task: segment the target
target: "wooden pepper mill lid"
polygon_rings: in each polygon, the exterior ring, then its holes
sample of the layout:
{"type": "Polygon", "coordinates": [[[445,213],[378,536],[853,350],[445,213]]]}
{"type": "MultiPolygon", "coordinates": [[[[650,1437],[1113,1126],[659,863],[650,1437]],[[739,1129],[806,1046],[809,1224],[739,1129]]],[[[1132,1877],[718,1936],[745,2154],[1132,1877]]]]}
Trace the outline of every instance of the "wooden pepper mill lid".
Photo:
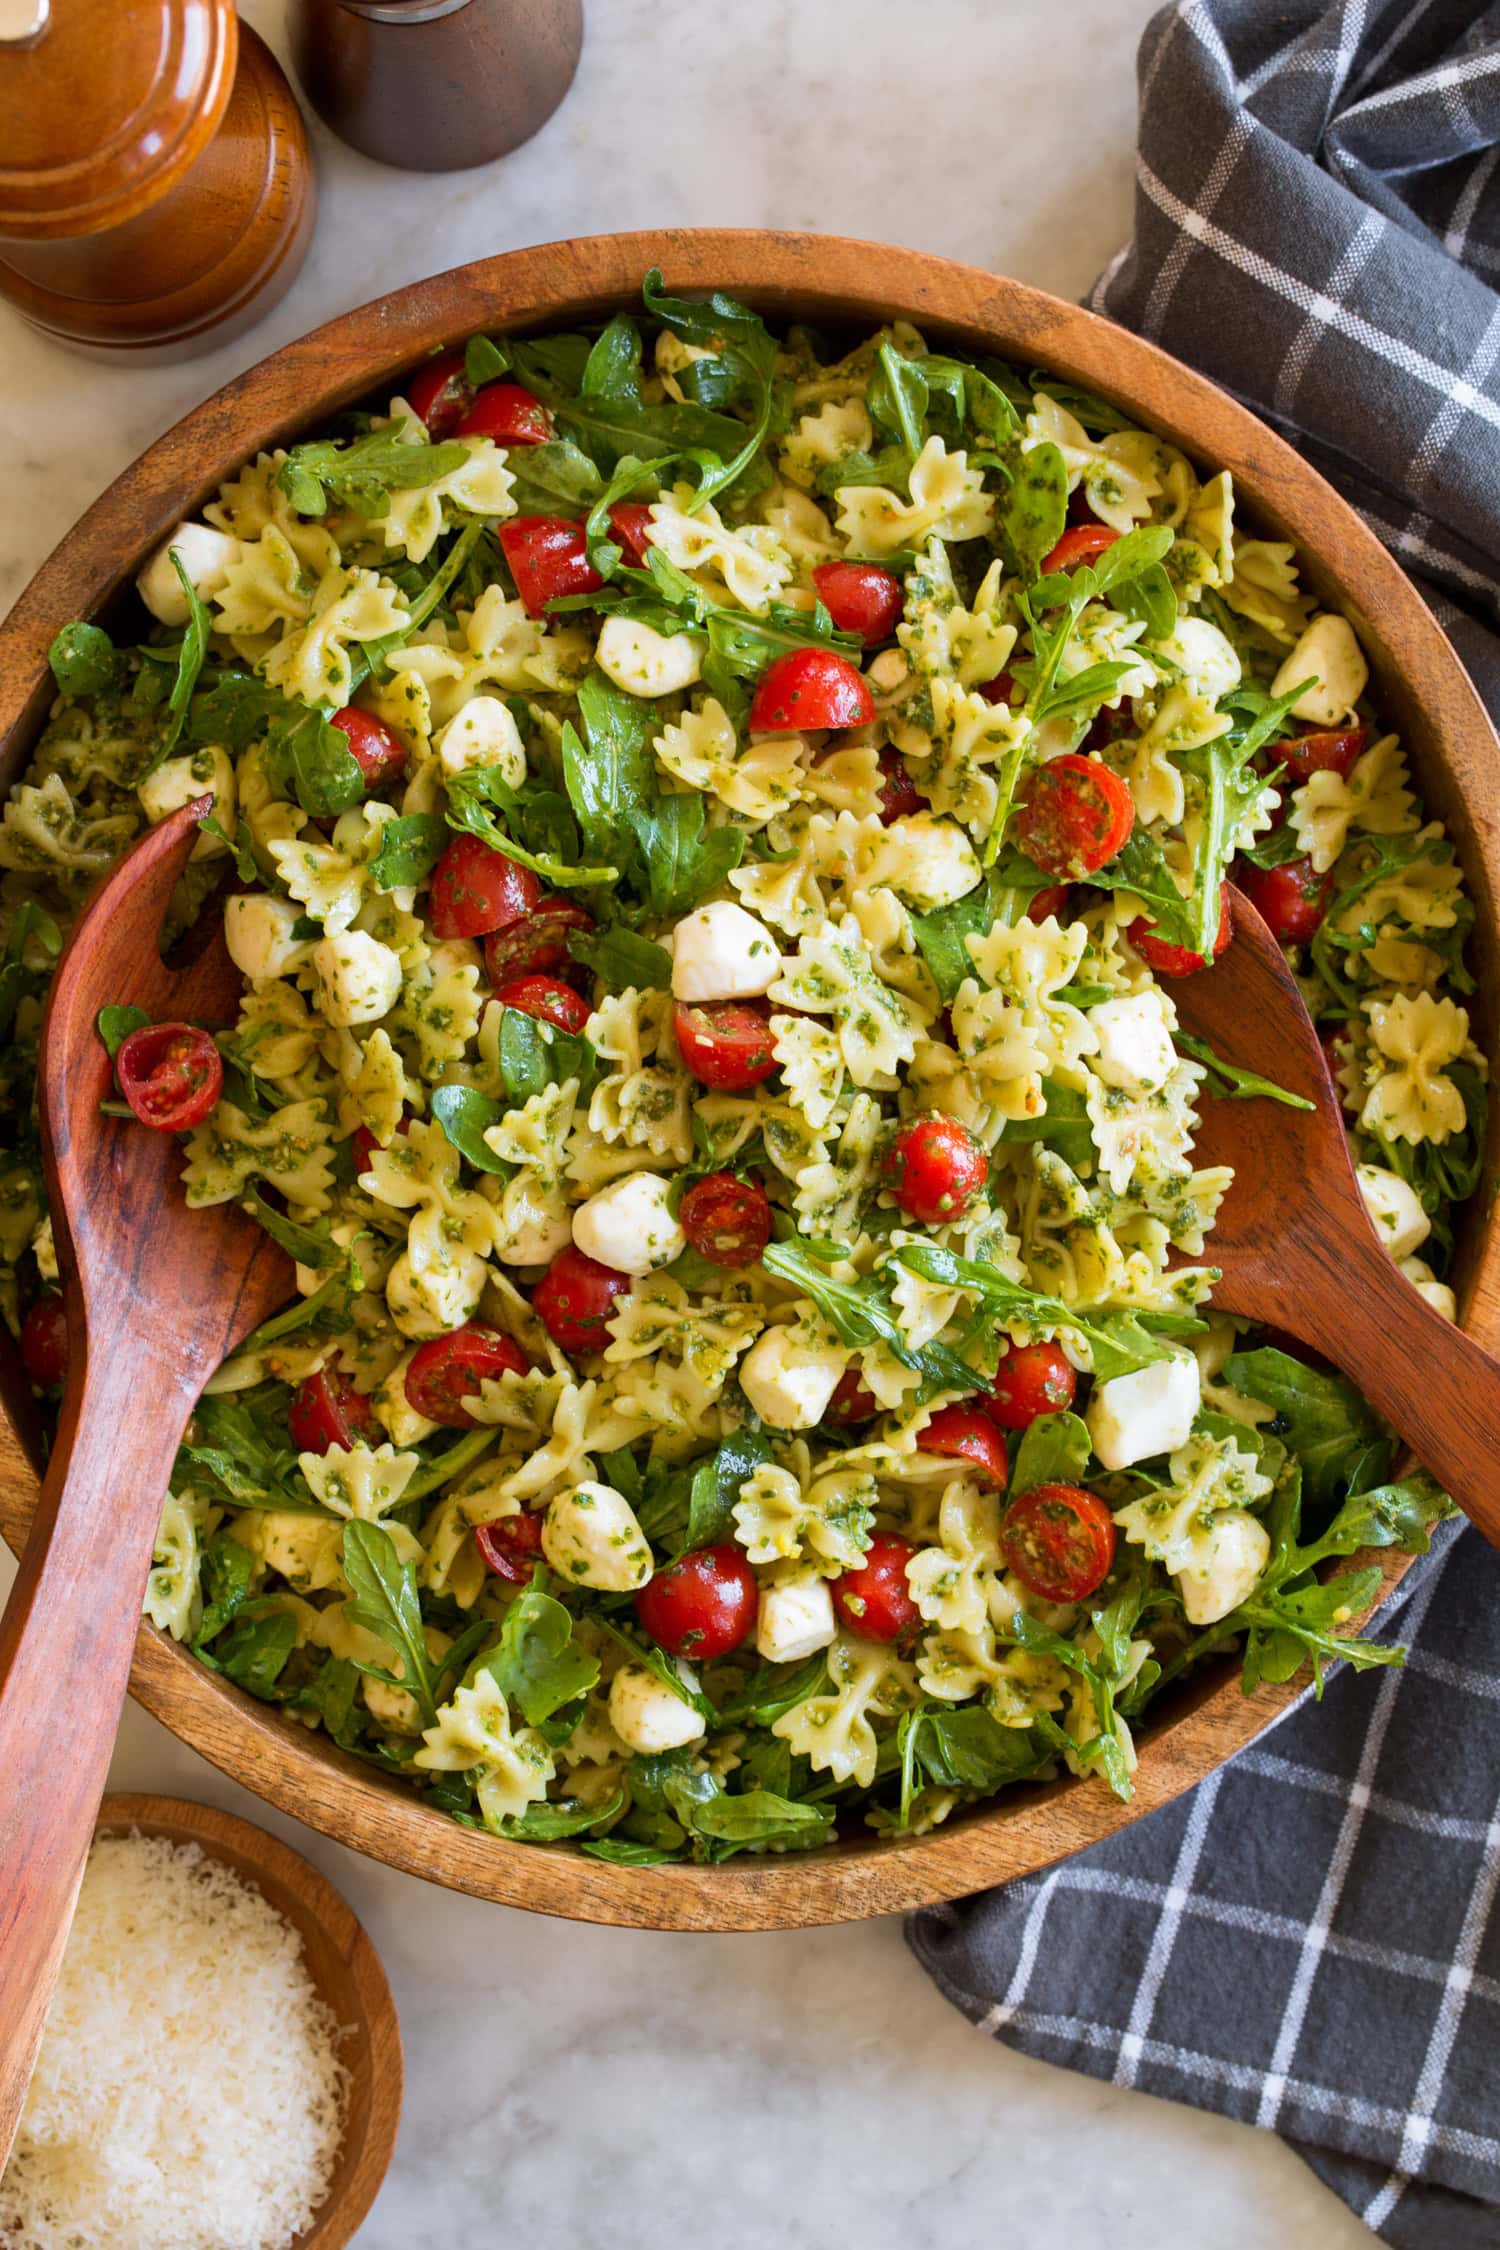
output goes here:
{"type": "Polygon", "coordinates": [[[0,0],[0,294],[35,325],[60,339],[115,355],[177,356],[216,341],[266,311],[294,278],[309,240],[316,197],[312,161],[302,120],[280,67],[252,30],[239,24],[229,0],[0,0]]]}

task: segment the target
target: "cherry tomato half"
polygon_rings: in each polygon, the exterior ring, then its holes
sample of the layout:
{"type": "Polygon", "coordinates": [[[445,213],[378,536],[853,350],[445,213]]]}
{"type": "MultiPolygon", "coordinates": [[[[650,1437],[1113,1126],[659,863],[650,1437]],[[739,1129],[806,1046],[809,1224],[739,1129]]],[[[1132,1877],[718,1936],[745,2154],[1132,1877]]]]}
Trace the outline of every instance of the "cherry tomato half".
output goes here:
{"type": "Polygon", "coordinates": [[[1069,1410],[1077,1390],[1077,1373],[1056,1341],[1005,1346],[984,1407],[990,1418],[1006,1430],[1023,1430],[1041,1415],[1069,1410]]]}
{"type": "Polygon", "coordinates": [[[484,937],[484,951],[487,973],[496,986],[521,976],[557,971],[571,961],[568,943],[569,930],[588,931],[594,927],[593,917],[580,905],[559,897],[543,894],[538,904],[527,912],[525,920],[484,937]]]}
{"type": "MultiPolygon", "coordinates": [[[[384,1146],[369,1127],[363,1125],[355,1129],[351,1139],[351,1151],[357,1179],[368,1170],[373,1155],[384,1146]]],[[[396,1134],[406,1134],[413,1114],[408,1108],[403,1114],[396,1128],[396,1134]]]]}
{"type": "Polygon", "coordinates": [[[813,583],[837,630],[859,635],[866,648],[876,647],[891,637],[903,613],[904,591],[899,577],[880,566],[833,560],[813,569],[813,583]]]}
{"type": "Polygon", "coordinates": [[[530,974],[507,982],[497,990],[495,997],[501,1004],[573,1034],[581,1033],[592,1012],[590,1006],[573,988],[554,975],[530,974]]]}
{"type": "Polygon", "coordinates": [[[528,616],[542,619],[551,600],[600,590],[604,582],[588,560],[584,525],[571,519],[553,516],[517,517],[498,526],[497,536],[528,616]]]}
{"type": "Polygon", "coordinates": [[[184,1131],[205,1119],[219,1101],[225,1073],[216,1043],[206,1030],[183,1023],[166,1022],[142,1027],[130,1033],[121,1044],[114,1059],[119,1088],[137,1119],[154,1130],[184,1131]]]}
{"type": "Polygon", "coordinates": [[[959,1218],[988,1176],[988,1156],[959,1121],[937,1113],[917,1118],[901,1131],[884,1158],[883,1174],[903,1213],[924,1225],[935,1226],[959,1218]]]}
{"type": "MultiPolygon", "coordinates": [[[[1130,943],[1156,975],[1171,978],[1178,978],[1197,973],[1209,965],[1204,956],[1188,948],[1156,937],[1150,919],[1143,916],[1134,919],[1127,927],[1125,933],[1130,943]]],[[[1228,885],[1226,881],[1221,886],[1221,907],[1219,924],[1213,948],[1213,959],[1218,960],[1232,940],[1232,919],[1228,885]]]]}
{"type": "Polygon", "coordinates": [[[329,723],[344,734],[364,780],[367,791],[375,791],[404,774],[408,761],[408,750],[392,729],[375,715],[353,706],[346,706],[335,711],[329,723]]]}
{"type": "Polygon", "coordinates": [[[906,1566],[918,1550],[912,1542],[896,1533],[875,1532],[859,1567],[846,1571],[832,1581],[830,1589],[833,1605],[842,1623],[858,1637],[879,1642],[894,1642],[919,1621],[919,1612],[907,1586],[906,1566]]]}
{"type": "Polygon", "coordinates": [[[1359,728],[1345,731],[1318,731],[1277,743],[1266,754],[1270,760],[1287,768],[1287,786],[1300,786],[1318,771],[1333,771],[1346,781],[1367,746],[1368,729],[1359,728]]]}
{"type": "Polygon", "coordinates": [[[543,895],[541,883],[532,872],[467,832],[459,831],[448,844],[433,873],[427,915],[436,936],[443,940],[475,937],[507,929],[534,912],[543,895]]]}
{"type": "Polygon", "coordinates": [[[375,1431],[375,1415],[369,1400],[357,1391],[349,1377],[341,1369],[324,1367],[304,1380],[292,1397],[287,1410],[288,1429],[297,1451],[325,1454],[334,1446],[349,1452],[375,1431]]]}
{"type": "Polygon", "coordinates": [[[1044,576],[1066,571],[1095,559],[1118,539],[1120,534],[1110,526],[1095,521],[1070,525],[1040,564],[1040,574],[1044,576]]]}
{"type": "Polygon", "coordinates": [[[542,1514],[519,1513],[498,1521],[477,1526],[475,1530],[476,1545],[488,1570],[511,1583],[520,1585],[530,1579],[535,1562],[541,1553],[542,1514]]]}
{"type": "Polygon", "coordinates": [[[803,647],[775,659],[762,676],[751,704],[747,725],[753,733],[848,728],[870,723],[875,715],[873,698],[865,678],[847,659],[832,650],[803,647]]]}
{"type": "Polygon", "coordinates": [[[1098,760],[1070,752],[1034,771],[1029,781],[1027,799],[1016,815],[1016,840],[1038,868],[1055,879],[1078,879],[1098,870],[1115,857],[1129,837],[1134,821],[1133,801],[1125,781],[1098,760]]]}
{"type": "Polygon", "coordinates": [[[720,1091],[742,1091],[763,1081],[777,1068],[767,1005],[739,1000],[691,1005],[679,1002],[674,1011],[675,1036],[684,1067],[702,1082],[720,1091]]]}
{"type": "Polygon", "coordinates": [[[1089,1489],[1065,1484],[1041,1484],[1019,1495],[1008,1508],[1001,1524],[1001,1546],[1006,1562],[1027,1589],[1044,1600],[1056,1603],[1079,1602],[1095,1591],[1108,1574],[1115,1553],[1116,1531],[1107,1504],[1089,1489]]]}
{"type": "Polygon", "coordinates": [[[921,810],[927,801],[920,793],[904,762],[895,750],[888,746],[879,751],[878,760],[881,779],[878,791],[879,817],[882,826],[886,827],[921,810]]]}
{"type": "Polygon", "coordinates": [[[770,1238],[772,1227],[771,1205],[760,1183],[742,1181],[729,1172],[718,1172],[695,1183],[682,1196],[678,1218],[690,1246],[711,1262],[731,1269],[756,1264],[770,1238]]]}
{"type": "Polygon", "coordinates": [[[645,568],[653,524],[651,506],[647,503],[617,502],[608,510],[608,518],[615,541],[621,547],[625,562],[637,568],[645,568]]]}
{"type": "Polygon", "coordinates": [[[533,1291],[532,1306],[552,1339],[565,1353],[580,1354],[604,1349],[610,1340],[606,1325],[613,1313],[617,1296],[630,1293],[631,1277],[592,1259],[571,1244],[558,1253],[533,1291]]]}
{"type": "Polygon", "coordinates": [[[635,1596],[635,1613],[648,1635],[669,1654],[704,1662],[728,1654],[741,1645],[755,1624],[759,1593],[752,1569],[739,1549],[729,1542],[686,1553],[656,1574],[635,1596]]]}
{"type": "Polygon", "coordinates": [[[435,442],[450,436],[473,402],[474,393],[466,377],[463,354],[453,353],[428,361],[408,379],[405,389],[408,402],[435,442]]]}
{"type": "Polygon", "coordinates": [[[1070,888],[1067,884],[1040,887],[1033,895],[1026,909],[1027,918],[1036,923],[1041,923],[1051,916],[1063,917],[1070,898],[1070,888]]]}
{"type": "Polygon", "coordinates": [[[489,437],[501,446],[536,445],[547,441],[553,434],[552,418],[543,404],[527,387],[513,382],[499,381],[484,385],[455,425],[455,434],[462,437],[489,437]]]}
{"type": "Polygon", "coordinates": [[[878,1402],[866,1385],[858,1369],[850,1366],[840,1378],[824,1416],[824,1421],[840,1426],[859,1424],[874,1418],[880,1411],[878,1402]]]}
{"type": "Polygon", "coordinates": [[[477,1424],[463,1401],[478,1393],[484,1380],[497,1380],[506,1372],[525,1373],[528,1362],[513,1338],[484,1323],[471,1323],[419,1345],[407,1366],[404,1381],[405,1398],[413,1411],[448,1428],[471,1429],[477,1424]]]}
{"type": "Polygon", "coordinates": [[[956,1402],[936,1412],[918,1438],[919,1449],[930,1454],[966,1460],[995,1482],[1003,1485],[1008,1475],[1008,1458],[1005,1438],[994,1420],[980,1406],[956,1402]]]}
{"type": "Polygon", "coordinates": [[[60,1293],[50,1292],[38,1298],[29,1310],[22,1325],[19,1340],[20,1355],[29,1380],[39,1389],[50,1389],[62,1384],[66,1376],[68,1360],[68,1340],[64,1301],[60,1293]]]}
{"type": "Polygon", "coordinates": [[[1319,928],[1334,894],[1336,880],[1333,868],[1319,876],[1308,857],[1300,856],[1270,869],[1247,864],[1236,871],[1242,890],[1263,917],[1274,936],[1282,943],[1303,942],[1319,928]]]}

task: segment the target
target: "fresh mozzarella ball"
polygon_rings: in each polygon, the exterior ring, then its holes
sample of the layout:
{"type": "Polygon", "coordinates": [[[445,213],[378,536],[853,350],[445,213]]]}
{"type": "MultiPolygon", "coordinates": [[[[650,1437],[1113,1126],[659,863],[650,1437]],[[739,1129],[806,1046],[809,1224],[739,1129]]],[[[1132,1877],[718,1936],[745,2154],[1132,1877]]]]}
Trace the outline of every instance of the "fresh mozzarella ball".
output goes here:
{"type": "Polygon", "coordinates": [[[225,936],[228,953],[241,974],[252,981],[294,973],[310,959],[315,941],[294,939],[291,932],[301,916],[301,907],[289,900],[266,894],[253,893],[232,895],[225,903],[225,936]]]}
{"type": "Polygon", "coordinates": [[[554,1217],[545,1213],[510,1229],[505,1236],[501,1253],[505,1262],[511,1265],[525,1267],[548,1264],[571,1241],[572,1231],[567,1215],[554,1217]]]}
{"type": "Polygon", "coordinates": [[[196,593],[205,600],[222,586],[229,566],[239,558],[240,540],[198,522],[181,522],[136,578],[137,589],[145,606],[161,622],[169,626],[186,626],[191,612],[170,558],[175,550],[196,593]]]}
{"type": "Polygon", "coordinates": [[[678,922],[674,935],[671,989],[676,1000],[692,1003],[762,996],[781,973],[783,962],[774,938],[763,923],[735,902],[717,901],[701,906],[678,922]]]}
{"type": "Polygon", "coordinates": [[[1313,619],[1279,669],[1272,686],[1272,696],[1281,696],[1314,674],[1317,682],[1306,690],[1291,707],[1292,716],[1328,728],[1348,720],[1368,680],[1368,665],[1348,620],[1334,613],[1321,613],[1313,619]]]}
{"type": "Polygon", "coordinates": [[[396,951],[362,931],[348,930],[324,937],[314,948],[311,964],[317,981],[316,1005],[328,1022],[341,1028],[376,1022],[393,1008],[402,986],[402,963],[396,951]]]}
{"type": "Polygon", "coordinates": [[[1386,1251],[1398,1263],[1415,1251],[1430,1234],[1430,1221],[1412,1187],[1397,1174],[1384,1167],[1362,1163],[1356,1167],[1356,1176],[1367,1212],[1386,1251]]]}
{"type": "Polygon", "coordinates": [[[507,705],[498,696],[478,695],[465,704],[434,739],[439,761],[445,773],[457,773],[473,768],[498,768],[500,779],[510,788],[520,788],[526,780],[526,757],[516,720],[507,705]]]}
{"type": "Polygon", "coordinates": [[[441,1426],[412,1407],[406,1395],[405,1375],[414,1353],[407,1351],[370,1395],[370,1404],[392,1443],[398,1447],[414,1446],[434,1433],[441,1426]]]}
{"type": "Polygon", "coordinates": [[[1400,1261],[1400,1270],[1428,1303],[1448,1321],[1457,1322],[1457,1307],[1455,1293],[1448,1285],[1438,1280],[1427,1262],[1412,1255],[1400,1261]]]}
{"type": "Polygon", "coordinates": [[[702,637],[684,631],[666,637],[647,625],[612,616],[605,620],[594,653],[599,667],[618,687],[639,698],[657,698],[682,690],[700,679],[703,647],[702,637]]]}
{"type": "Polygon", "coordinates": [[[1208,620],[1190,617],[1179,620],[1172,633],[1151,645],[1178,665],[1192,689],[1213,703],[1239,685],[1243,673],[1239,656],[1223,632],[1208,620]]]}
{"type": "Polygon", "coordinates": [[[756,1633],[756,1649],[763,1658],[772,1662],[799,1662],[832,1643],[837,1631],[828,1580],[811,1573],[802,1573],[760,1591],[756,1633]]]}
{"type": "Polygon", "coordinates": [[[1119,1470],[1185,1445],[1200,1405],[1200,1378],[1197,1360],[1188,1353],[1177,1353],[1134,1371],[1097,1384],[1085,1417],[1094,1451],[1106,1470],[1119,1470]]]}
{"type": "Polygon", "coordinates": [[[600,1482],[584,1482],[550,1501],[543,1520],[541,1540],[546,1561],[567,1582],[609,1592],[632,1592],[645,1585],[654,1573],[649,1546],[629,1502],[615,1488],[600,1482]]]}
{"type": "Polygon", "coordinates": [[[1268,1533],[1257,1519],[1244,1510],[1230,1509],[1216,1516],[1211,1525],[1195,1530],[1191,1537],[1193,1560],[1175,1575],[1188,1622],[1198,1627],[1216,1623],[1248,1598],[1264,1574],[1271,1550],[1268,1533]]]}
{"type": "Polygon", "coordinates": [[[1091,1009],[1088,1019],[1099,1038],[1099,1050],[1093,1061],[1096,1072],[1105,1083],[1137,1096],[1163,1086],[1176,1067],[1177,1059],[1161,993],[1155,988],[1109,1001],[1091,1009]]]}
{"type": "MultiPolygon", "coordinates": [[[[153,827],[196,798],[211,793],[213,815],[228,835],[234,835],[236,791],[233,762],[225,749],[215,744],[164,762],[141,783],[136,793],[148,820],[153,827]]],[[[191,852],[192,859],[204,859],[222,854],[229,846],[217,836],[200,832],[191,852]]]]}
{"type": "Polygon", "coordinates": [[[445,1265],[413,1262],[409,1252],[403,1252],[394,1263],[386,1285],[386,1301],[393,1323],[404,1335],[422,1341],[464,1325],[476,1313],[488,1273],[482,1256],[456,1250],[445,1265]]]}
{"type": "Polygon", "coordinates": [[[871,881],[887,881],[908,904],[920,912],[933,912],[956,902],[979,884],[982,870],[968,838],[956,823],[925,812],[897,819],[885,832],[871,881]],[[881,865],[898,866],[900,871],[887,876],[880,872],[881,865]]]}
{"type": "Polygon", "coordinates": [[[584,1254],[613,1269],[633,1275],[645,1275],[677,1258],[686,1247],[686,1237],[668,1205],[669,1183],[654,1172],[638,1172],[622,1176],[584,1202],[572,1214],[572,1240],[584,1254]]]}
{"type": "Polygon", "coordinates": [[[883,651],[872,659],[866,670],[866,679],[873,689],[880,693],[892,692],[906,681],[909,669],[906,656],[900,649],[883,651]]]}
{"type": "Polygon", "coordinates": [[[610,1722],[623,1743],[633,1752],[649,1755],[681,1747],[705,1737],[706,1723],[701,1714],[646,1668],[629,1662],[617,1672],[611,1684],[608,1703],[610,1722]]]}
{"type": "Polygon", "coordinates": [[[739,1365],[739,1379],[744,1395],[760,1418],[772,1427],[784,1429],[811,1428],[821,1421],[847,1365],[849,1352],[841,1345],[814,1345],[799,1331],[779,1325],[763,1331],[739,1365]]]}

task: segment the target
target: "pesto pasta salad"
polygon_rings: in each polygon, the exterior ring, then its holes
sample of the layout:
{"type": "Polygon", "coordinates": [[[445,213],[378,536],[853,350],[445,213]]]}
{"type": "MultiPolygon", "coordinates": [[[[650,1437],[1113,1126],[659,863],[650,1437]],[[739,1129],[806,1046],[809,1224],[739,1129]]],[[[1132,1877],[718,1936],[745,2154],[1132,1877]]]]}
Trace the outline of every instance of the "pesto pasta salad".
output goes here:
{"type": "Polygon", "coordinates": [[[1013,1783],[1070,1770],[1126,1797],[1151,1698],[1210,1654],[1238,1647],[1247,1683],[1400,1657],[1351,1636],[1378,1573],[1321,1579],[1317,1565],[1373,1545],[1420,1549],[1447,1500],[1420,1473],[1393,1483],[1394,1440],[1353,1389],[1297,1344],[1213,1313],[1212,1221],[1230,1175],[1193,1162],[1204,1098],[1289,1098],[1178,1031],[1172,992],[1226,944],[1231,875],[1288,948],[1325,1040],[1373,1221],[1414,1285],[1449,1311],[1450,1212],[1478,1181],[1485,1083],[1464,1004],[1470,906],[1451,844],[1422,810],[1349,622],[1317,607],[1290,548],[1236,522],[1232,483],[1062,381],[941,351],[901,322],[852,348],[800,329],[778,337],[732,299],[676,300],[648,275],[641,312],[578,332],[489,340],[415,368],[394,398],[243,468],[142,572],[134,628],[67,627],[52,651],[59,698],[3,823],[3,1306],[41,1393],[63,1381],[68,1344],[35,1137],[35,1047],[48,970],[88,888],[153,821],[204,800],[177,913],[221,915],[244,994],[228,1029],[103,1013],[124,1130],[179,1133],[189,1203],[246,1207],[289,1254],[288,1302],[217,1372],[185,1433],[148,1588],[149,1615],[209,1665],[470,1824],[623,1862],[815,1848],[845,1819],[912,1834],[1013,1783]]]}

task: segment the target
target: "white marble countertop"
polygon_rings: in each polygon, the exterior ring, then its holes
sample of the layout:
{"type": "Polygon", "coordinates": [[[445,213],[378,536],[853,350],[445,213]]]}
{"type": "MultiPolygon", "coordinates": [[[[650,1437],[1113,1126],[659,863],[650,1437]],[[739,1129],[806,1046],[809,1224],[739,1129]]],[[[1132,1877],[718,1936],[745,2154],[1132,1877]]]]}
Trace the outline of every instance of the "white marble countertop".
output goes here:
{"type": "MultiPolygon", "coordinates": [[[[194,1795],[263,1821],[317,1861],[362,1915],[392,1977],[406,2041],[407,2101],[395,2166],[358,2242],[363,2250],[527,2240],[611,2250],[700,2225],[719,2250],[812,2250],[854,2232],[867,2250],[957,2250],[998,2230],[1016,2250],[1047,2250],[1075,2227],[1122,2250],[1202,2240],[1221,2250],[1340,2250],[1370,2239],[1291,2154],[1263,2134],[1028,2062],[972,2032],[916,1969],[894,1920],[800,1935],[694,1938],[571,1928],[420,1886],[270,1812],[128,1705],[112,1785],[194,1795]]],[[[497,166],[460,175],[398,174],[320,137],[322,205],[313,253],[288,298],[251,334],[183,366],[130,373],[61,353],[0,309],[0,439],[7,465],[0,608],[6,607],[69,524],[139,449],[203,396],[283,341],[385,290],[481,254],[576,233],[668,223],[779,224],[894,240],[998,268],[1066,295],[1080,294],[1128,229],[1136,45],[1151,0],[1074,0],[1065,23],[1032,0],[757,0],[586,0],[587,40],[572,94],[537,139],[497,166]]],[[[243,12],[285,55],[282,0],[244,0],[243,12]]]]}

